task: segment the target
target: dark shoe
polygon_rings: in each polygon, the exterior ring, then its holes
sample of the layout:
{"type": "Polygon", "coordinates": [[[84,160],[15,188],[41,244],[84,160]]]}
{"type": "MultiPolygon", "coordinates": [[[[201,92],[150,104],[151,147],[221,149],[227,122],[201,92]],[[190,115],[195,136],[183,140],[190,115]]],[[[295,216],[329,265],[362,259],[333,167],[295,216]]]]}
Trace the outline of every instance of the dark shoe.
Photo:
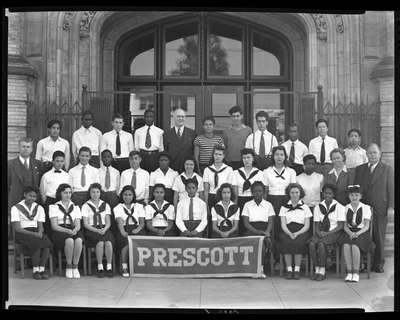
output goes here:
{"type": "Polygon", "coordinates": [[[326,271],[332,271],[336,270],[336,263],[332,263],[327,269],[326,267],[326,271]]]}
{"type": "Polygon", "coordinates": [[[320,273],[314,273],[312,277],[311,276],[311,280],[316,280],[319,274],[320,273]]]}
{"type": "Polygon", "coordinates": [[[293,278],[293,272],[289,271],[288,271],[286,275],[286,279],[288,279],[288,280],[293,278]]]}
{"type": "Polygon", "coordinates": [[[301,274],[297,271],[295,271],[293,275],[293,279],[298,280],[301,278],[300,275],[301,274]]]}
{"type": "Polygon", "coordinates": [[[112,270],[110,269],[108,270],[107,271],[107,275],[109,278],[113,278],[114,276],[114,274],[112,270]]]}
{"type": "Polygon", "coordinates": [[[37,280],[41,280],[42,278],[41,274],[37,271],[35,273],[34,271],[33,278],[37,280]]]}
{"type": "Polygon", "coordinates": [[[40,274],[42,278],[42,279],[46,280],[50,278],[49,277],[43,270],[41,273],[40,271],[40,274]]]}
{"type": "MultiPolygon", "coordinates": [[[[360,272],[358,273],[367,273],[368,271],[366,267],[364,267],[358,271],[360,272]]],[[[375,269],[372,267],[371,270],[372,271],[375,269]]]]}
{"type": "Polygon", "coordinates": [[[104,278],[104,270],[98,270],[98,277],[100,278],[104,278]]]}
{"type": "Polygon", "coordinates": [[[326,276],[322,274],[318,274],[318,278],[317,276],[316,281],[321,281],[325,279],[326,277],[326,276]]]}
{"type": "Polygon", "coordinates": [[[383,273],[384,271],[384,269],[380,267],[376,267],[375,266],[374,271],[378,273],[383,273]]]}

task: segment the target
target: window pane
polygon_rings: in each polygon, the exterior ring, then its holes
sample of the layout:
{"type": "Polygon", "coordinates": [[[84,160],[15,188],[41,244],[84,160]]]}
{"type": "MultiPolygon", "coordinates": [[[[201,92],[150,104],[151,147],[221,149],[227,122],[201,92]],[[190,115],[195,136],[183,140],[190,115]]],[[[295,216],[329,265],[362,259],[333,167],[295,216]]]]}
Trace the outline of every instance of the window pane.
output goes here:
{"type": "Polygon", "coordinates": [[[280,44],[273,40],[269,38],[257,33],[253,33],[253,75],[262,75],[277,76],[282,75],[283,69],[279,59],[283,60],[283,50],[280,44]]]}
{"type": "Polygon", "coordinates": [[[129,75],[134,76],[155,76],[155,62],[154,45],[155,39],[154,32],[150,33],[137,38],[127,45],[124,51],[124,65],[129,66],[129,70],[123,73],[129,72],[129,75]]]}
{"type": "Polygon", "coordinates": [[[165,75],[172,76],[199,76],[199,58],[198,33],[197,24],[193,22],[167,28],[165,32],[165,75]]]}
{"type": "Polygon", "coordinates": [[[210,23],[209,46],[209,76],[235,76],[242,75],[242,59],[243,55],[242,50],[242,29],[240,28],[218,22],[212,21],[210,23]]]}
{"type": "Polygon", "coordinates": [[[154,75],[154,49],[151,49],[136,56],[132,62],[130,75],[134,76],[141,75],[154,75]]]}

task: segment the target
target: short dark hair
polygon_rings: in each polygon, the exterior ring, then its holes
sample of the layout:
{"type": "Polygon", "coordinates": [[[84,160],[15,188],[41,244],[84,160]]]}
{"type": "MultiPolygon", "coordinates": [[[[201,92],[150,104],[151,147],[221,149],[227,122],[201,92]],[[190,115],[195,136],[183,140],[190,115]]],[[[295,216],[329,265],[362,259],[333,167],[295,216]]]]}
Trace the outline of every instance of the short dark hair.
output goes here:
{"type": "Polygon", "coordinates": [[[49,129],[55,124],[59,124],[61,130],[62,124],[61,126],[61,121],[56,119],[52,119],[54,120],[50,120],[47,124],[47,128],[49,128],[49,129]]]}
{"type": "Polygon", "coordinates": [[[107,153],[108,153],[112,156],[111,157],[113,156],[112,152],[108,149],[104,149],[101,153],[101,157],[102,156],[107,153]]]}
{"type": "Polygon", "coordinates": [[[296,188],[298,188],[300,191],[300,199],[304,198],[305,194],[305,192],[302,186],[298,183],[290,183],[285,189],[285,193],[288,198],[290,199],[290,193],[291,189],[296,188]]]}
{"type": "Polygon", "coordinates": [[[266,192],[266,188],[263,182],[261,181],[254,181],[252,185],[251,186],[251,190],[253,193],[253,189],[258,186],[261,186],[263,190],[264,194],[266,192]]]}
{"type": "Polygon", "coordinates": [[[135,190],[132,185],[125,185],[121,191],[119,195],[119,203],[123,203],[124,202],[123,200],[123,196],[124,192],[128,190],[132,192],[133,194],[133,196],[132,203],[136,203],[136,194],[135,190]]]}
{"type": "Polygon", "coordinates": [[[158,159],[162,158],[160,157],[163,156],[164,156],[168,158],[169,159],[171,159],[171,155],[167,152],[165,151],[163,151],[158,154],[158,159]]]}
{"type": "Polygon", "coordinates": [[[341,148],[336,148],[332,149],[330,153],[330,157],[332,158],[332,154],[335,153],[340,153],[342,156],[344,163],[346,160],[346,155],[343,149],[341,148]]]}
{"type": "Polygon", "coordinates": [[[328,121],[325,119],[319,119],[315,122],[315,126],[318,127],[319,123],[325,123],[328,128],[329,126],[328,121]]]}
{"type": "Polygon", "coordinates": [[[241,148],[240,154],[241,152],[241,156],[250,154],[255,158],[256,155],[253,149],[251,148],[243,148],[242,150],[241,148]]]}
{"type": "Polygon", "coordinates": [[[337,192],[337,187],[334,185],[329,183],[325,183],[322,188],[323,193],[326,189],[331,189],[334,194],[338,193],[337,192]]]}
{"type": "Polygon", "coordinates": [[[89,116],[94,117],[94,115],[92,111],[90,110],[86,110],[84,111],[83,112],[81,118],[82,118],[87,115],[91,115],[89,116]]]}
{"type": "Polygon", "coordinates": [[[284,165],[287,166],[288,166],[288,156],[285,147],[282,145],[278,146],[276,146],[272,148],[271,155],[272,162],[275,166],[275,163],[274,156],[277,151],[283,151],[285,156],[284,165]]]}
{"type": "Polygon", "coordinates": [[[65,157],[65,153],[59,150],[58,150],[54,151],[54,152],[52,156],[52,160],[55,160],[55,158],[60,157],[66,158],[65,157]]]}
{"type": "Polygon", "coordinates": [[[162,183],[156,183],[153,187],[153,193],[155,189],[158,188],[163,188],[164,192],[166,192],[166,186],[162,183]]]}
{"type": "Polygon", "coordinates": [[[299,125],[296,123],[291,123],[288,127],[288,128],[295,127],[299,130],[299,125]]]}
{"type": "Polygon", "coordinates": [[[361,138],[361,131],[359,129],[353,128],[349,130],[348,133],[348,138],[352,132],[356,132],[361,138]]]}
{"type": "Polygon", "coordinates": [[[307,154],[307,155],[303,157],[303,164],[305,164],[307,160],[313,159],[316,163],[317,162],[316,158],[314,154],[307,154]]]}
{"type": "Polygon", "coordinates": [[[147,113],[153,113],[153,116],[155,116],[155,110],[151,108],[149,108],[145,110],[144,115],[145,117],[147,113]]]}
{"type": "Polygon", "coordinates": [[[70,185],[66,183],[63,183],[59,185],[56,191],[56,195],[55,197],[56,201],[60,201],[61,199],[61,192],[62,192],[67,189],[70,188],[72,192],[72,190],[73,190],[71,186],[70,185]]]}
{"type": "Polygon", "coordinates": [[[23,194],[31,192],[35,192],[38,196],[39,192],[39,188],[38,188],[34,186],[28,186],[23,189],[23,194]]]}
{"type": "Polygon", "coordinates": [[[265,117],[268,122],[269,118],[269,114],[266,111],[262,110],[260,111],[258,111],[255,116],[256,121],[257,119],[257,118],[261,117],[265,117]]]}
{"type": "Polygon", "coordinates": [[[211,116],[207,116],[203,118],[202,122],[203,126],[205,122],[208,121],[212,121],[213,125],[215,125],[215,121],[214,117],[211,116]]]}
{"type": "Polygon", "coordinates": [[[233,107],[228,110],[230,111],[228,111],[231,116],[234,113],[240,112],[238,113],[242,114],[243,114],[243,113],[242,109],[238,106],[233,106],[233,107]]]}
{"type": "Polygon", "coordinates": [[[91,189],[99,189],[100,191],[100,197],[101,197],[103,193],[101,184],[99,183],[92,183],[89,187],[86,194],[86,199],[91,199],[90,197],[90,193],[91,189]]]}
{"type": "Polygon", "coordinates": [[[198,183],[199,184],[197,179],[195,178],[188,178],[190,179],[186,179],[185,183],[185,187],[187,187],[189,183],[191,183],[195,184],[196,188],[198,187],[198,183]]]}
{"type": "Polygon", "coordinates": [[[225,183],[221,184],[220,188],[217,189],[215,197],[216,202],[218,202],[222,200],[222,193],[223,189],[228,188],[229,188],[231,192],[231,196],[230,200],[234,202],[236,199],[236,193],[233,187],[230,183],[225,183]]]}
{"type": "Polygon", "coordinates": [[[89,152],[91,156],[91,149],[89,147],[85,146],[84,146],[80,148],[78,154],[78,155],[82,153],[80,152],[89,152]]]}
{"type": "Polygon", "coordinates": [[[119,113],[117,113],[113,115],[111,120],[113,121],[118,118],[119,119],[124,119],[122,115],[119,113]]]}
{"type": "Polygon", "coordinates": [[[132,150],[131,152],[130,150],[129,157],[130,158],[131,158],[136,155],[139,155],[140,159],[141,157],[140,152],[137,150],[132,150]]]}

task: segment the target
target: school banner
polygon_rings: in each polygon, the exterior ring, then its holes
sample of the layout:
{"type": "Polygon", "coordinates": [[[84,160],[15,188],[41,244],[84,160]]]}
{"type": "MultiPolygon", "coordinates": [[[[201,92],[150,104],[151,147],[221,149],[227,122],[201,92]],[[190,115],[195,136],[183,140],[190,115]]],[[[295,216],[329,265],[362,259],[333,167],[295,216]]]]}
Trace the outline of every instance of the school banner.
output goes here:
{"type": "Polygon", "coordinates": [[[262,251],[263,237],[259,236],[255,236],[232,238],[210,239],[178,237],[132,236],[128,236],[129,252],[129,260],[130,276],[135,277],[194,278],[213,277],[259,277],[261,274],[261,255],[262,251]]]}

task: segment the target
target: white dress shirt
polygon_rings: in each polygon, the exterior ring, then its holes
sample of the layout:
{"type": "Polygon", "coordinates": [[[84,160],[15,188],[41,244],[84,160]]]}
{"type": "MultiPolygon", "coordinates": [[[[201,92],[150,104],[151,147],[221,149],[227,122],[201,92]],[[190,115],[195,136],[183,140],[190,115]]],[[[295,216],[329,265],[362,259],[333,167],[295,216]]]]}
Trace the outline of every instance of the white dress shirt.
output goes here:
{"type": "MultiPolygon", "coordinates": [[[[31,220],[24,215],[15,205],[11,209],[11,222],[15,222],[19,220],[21,228],[39,227],[38,226],[38,222],[45,222],[45,213],[43,207],[39,205],[38,207],[36,216],[31,220]]],[[[36,202],[32,203],[30,210],[25,204],[25,200],[22,200],[18,203],[21,205],[29,212],[29,216],[32,216],[33,210],[37,205],[37,203],[36,202]]]]}
{"type": "Polygon", "coordinates": [[[86,165],[84,170],[85,172],[86,181],[85,186],[81,186],[82,167],[83,167],[81,163],[79,163],[79,164],[69,170],[70,181],[69,183],[73,190],[73,192],[80,192],[87,191],[90,185],[94,183],[99,183],[99,174],[98,169],[88,164],[86,165]]]}
{"type": "Polygon", "coordinates": [[[64,152],[65,156],[65,167],[68,171],[70,160],[70,145],[68,141],[60,137],[58,137],[55,142],[50,136],[42,139],[38,141],[36,150],[36,154],[35,159],[39,160],[43,162],[52,162],[52,156],[55,151],[60,151],[64,152]]]}
{"type": "MultiPolygon", "coordinates": [[[[64,224],[64,213],[59,209],[58,204],[63,205],[61,201],[59,201],[49,206],[49,218],[51,219],[55,217],[56,219],[57,217],[57,224],[59,225],[64,224]]],[[[74,223],[76,219],[81,219],[81,210],[79,206],[72,203],[74,202],[70,201],[67,208],[66,209],[67,213],[71,205],[74,205],[74,208],[70,215],[74,223]]],[[[67,223],[69,223],[69,221],[67,218],[67,223]]]]}
{"type": "Polygon", "coordinates": [[[211,171],[209,167],[204,168],[203,178],[203,182],[205,183],[209,183],[209,193],[212,194],[216,194],[217,191],[221,185],[221,184],[226,183],[232,184],[233,174],[233,168],[223,163],[219,170],[216,169],[214,164],[210,166],[210,167],[217,171],[221,170],[225,168],[223,172],[219,173],[218,174],[218,186],[215,186],[215,183],[214,179],[215,173],[211,171]]]}
{"type": "Polygon", "coordinates": [[[110,175],[110,185],[108,189],[106,189],[105,181],[106,177],[107,167],[103,166],[102,167],[98,168],[99,176],[99,183],[101,184],[103,192],[104,191],[116,191],[118,195],[120,184],[120,175],[119,171],[111,166],[108,167],[110,175]]]}
{"type": "MultiPolygon", "coordinates": [[[[186,191],[186,187],[182,180],[181,176],[186,177],[184,178],[188,179],[185,172],[182,172],[181,174],[176,177],[173,185],[172,190],[178,192],[179,198],[178,196],[178,201],[180,201],[188,197],[188,195],[186,191]]],[[[196,178],[198,182],[198,189],[196,195],[198,197],[200,192],[204,191],[203,179],[196,173],[193,173],[192,178],[196,177],[196,178]]]]}
{"type": "Polygon", "coordinates": [[[290,150],[291,152],[292,143],[294,143],[294,148],[295,154],[294,163],[297,164],[303,164],[303,159],[308,153],[308,148],[305,144],[298,140],[292,141],[290,139],[288,140],[281,144],[283,145],[285,149],[289,160],[290,150]]]}
{"type": "MultiPolygon", "coordinates": [[[[95,204],[90,200],[89,200],[83,204],[81,210],[81,216],[84,217],[88,218],[88,223],[93,226],[94,224],[94,214],[93,210],[89,207],[88,203],[94,207],[96,208],[95,204]]],[[[101,223],[102,225],[106,225],[106,215],[109,215],[111,218],[111,211],[110,207],[106,202],[105,205],[105,210],[101,212],[98,211],[100,210],[95,210],[100,213],[101,219],[101,223]]],[[[104,201],[100,200],[99,201],[99,207],[101,206],[104,201]]]]}
{"type": "MultiPolygon", "coordinates": [[[[123,222],[123,226],[127,225],[126,224],[126,220],[128,216],[125,212],[124,208],[128,210],[129,213],[131,211],[123,203],[119,203],[118,205],[114,207],[113,211],[115,218],[115,219],[120,218],[121,218],[123,222]]],[[[136,220],[138,225],[139,223],[139,218],[141,218],[145,219],[145,213],[143,205],[139,203],[133,203],[130,205],[134,207],[134,211],[133,216],[136,220]]],[[[129,218],[129,225],[133,225],[134,223],[131,218],[130,220],[129,218]]]]}
{"type": "MultiPolygon", "coordinates": [[[[147,202],[149,198],[149,174],[146,170],[139,168],[137,169],[136,170],[136,186],[135,190],[136,196],[136,200],[144,200],[147,204],[147,202]]],[[[118,194],[120,194],[124,186],[129,185],[131,185],[134,169],[130,168],[131,169],[124,170],[121,174],[120,185],[118,194]]]]}
{"type": "Polygon", "coordinates": [[[166,174],[163,173],[160,168],[159,168],[154,171],[150,173],[150,181],[149,186],[153,186],[157,183],[161,183],[165,185],[166,188],[172,189],[174,183],[176,178],[179,174],[174,170],[170,168],[168,170],[166,174]]]}
{"type": "Polygon", "coordinates": [[[243,208],[242,216],[246,216],[249,218],[249,222],[268,222],[270,216],[275,216],[275,212],[273,207],[271,203],[263,199],[262,200],[258,206],[254,200],[251,200],[247,202],[246,202],[243,208]]]}
{"type": "Polygon", "coordinates": [[[296,177],[296,182],[300,184],[305,192],[305,197],[301,200],[310,207],[314,207],[321,202],[321,197],[322,187],[324,183],[324,175],[314,172],[310,175],[305,174],[307,173],[302,173],[296,177]]]}
{"type": "Polygon", "coordinates": [[[146,148],[145,144],[146,140],[147,131],[149,127],[146,125],[144,126],[139,128],[135,131],[134,136],[134,145],[136,150],[138,150],[142,149],[148,151],[163,151],[163,135],[164,131],[161,129],[155,126],[154,125],[150,126],[150,131],[149,131],[151,138],[151,146],[150,148],[146,148]]]}
{"type": "MultiPolygon", "coordinates": [[[[323,139],[319,136],[317,137],[312,139],[309,143],[309,153],[314,155],[317,159],[317,163],[321,163],[320,157],[321,153],[321,147],[323,139]]],[[[332,163],[330,156],[330,152],[335,148],[338,148],[338,144],[336,139],[327,135],[325,137],[325,163],[332,163]]]]}
{"type": "MultiPolygon", "coordinates": [[[[309,207],[301,200],[297,203],[300,204],[303,210],[299,209],[291,210],[283,206],[281,207],[279,215],[281,217],[286,217],[286,224],[290,224],[292,222],[301,224],[305,225],[305,219],[313,216],[311,211],[309,207]]],[[[290,201],[289,199],[288,204],[292,204],[291,199],[290,201]]]]}
{"type": "Polygon", "coordinates": [[[60,184],[65,183],[69,184],[70,180],[69,174],[63,170],[62,169],[60,173],[55,173],[55,169],[53,167],[52,169],[44,174],[41,179],[39,188],[40,190],[40,194],[43,201],[44,202],[45,202],[47,197],[50,197],[55,198],[57,189],[60,184]]]}
{"type": "Polygon", "coordinates": [[[285,195],[285,190],[287,186],[291,183],[296,183],[296,172],[294,169],[284,166],[279,173],[275,166],[271,166],[263,170],[265,184],[268,188],[268,195],[285,195]],[[277,175],[281,174],[284,179],[283,179],[277,175]]]}
{"type": "MultiPolygon", "coordinates": [[[[246,140],[245,147],[245,148],[249,148],[253,149],[256,154],[259,155],[260,140],[261,136],[261,132],[262,131],[258,130],[248,136],[246,140]]],[[[273,135],[267,130],[265,130],[264,133],[265,151],[265,155],[263,156],[269,155],[271,152],[273,147],[278,146],[277,138],[273,135]],[[271,138],[272,140],[272,146],[271,143],[271,138]]]]}
{"type": "MultiPolygon", "coordinates": [[[[167,227],[168,223],[161,214],[157,214],[154,218],[155,209],[149,204],[153,203],[158,208],[157,204],[155,200],[152,201],[152,202],[145,206],[145,219],[148,220],[152,220],[152,226],[155,227],[167,227]]],[[[175,209],[174,207],[171,203],[165,212],[164,212],[167,218],[167,220],[175,220],[175,209]]],[[[164,200],[160,209],[161,210],[168,202],[164,200]]]]}
{"type": "Polygon", "coordinates": [[[253,167],[250,173],[247,176],[244,167],[238,169],[233,171],[232,185],[237,187],[238,188],[238,192],[237,196],[244,197],[248,197],[252,196],[251,190],[250,188],[246,190],[243,193],[243,185],[245,180],[242,177],[239,173],[239,170],[243,172],[245,175],[247,179],[253,172],[258,170],[258,173],[253,177],[249,180],[251,184],[255,182],[256,181],[260,181],[264,184],[265,184],[264,175],[263,176],[263,171],[253,167]]]}
{"type": "MultiPolygon", "coordinates": [[[[346,221],[346,218],[344,208],[341,204],[334,199],[333,198],[330,208],[332,208],[332,206],[336,205],[335,209],[333,212],[329,213],[328,217],[330,224],[329,232],[330,231],[334,229],[338,226],[338,222],[341,221],[346,221]]],[[[324,199],[321,203],[314,208],[313,217],[314,215],[314,222],[322,222],[324,219],[324,215],[322,214],[319,205],[323,205],[326,210],[327,207],[324,199]]]]}
{"type": "MultiPolygon", "coordinates": [[[[195,228],[196,231],[201,232],[206,228],[207,224],[207,206],[205,202],[196,196],[193,199],[193,220],[201,220],[200,224],[195,228]]],[[[189,212],[190,198],[186,197],[185,199],[179,201],[177,206],[176,219],[176,224],[179,229],[183,232],[187,229],[183,221],[189,220],[189,212]]]]}
{"type": "Polygon", "coordinates": [[[101,139],[102,135],[101,131],[91,125],[88,129],[81,125],[81,128],[75,131],[72,136],[72,140],[71,144],[72,148],[72,152],[75,159],[77,158],[79,153],[79,149],[84,146],[89,147],[91,151],[91,156],[99,156],[100,144],[101,139]]]}
{"type": "Polygon", "coordinates": [[[344,149],[344,150],[346,157],[346,166],[349,168],[353,168],[357,167],[357,166],[368,162],[368,158],[366,154],[366,150],[358,146],[354,149],[350,146],[344,149]]]}
{"type": "Polygon", "coordinates": [[[113,130],[103,134],[100,144],[100,154],[103,150],[107,149],[111,151],[114,158],[128,158],[130,151],[134,150],[134,144],[132,134],[128,132],[122,130],[119,132],[120,136],[121,150],[121,154],[116,156],[116,143],[117,131],[113,130]]]}

